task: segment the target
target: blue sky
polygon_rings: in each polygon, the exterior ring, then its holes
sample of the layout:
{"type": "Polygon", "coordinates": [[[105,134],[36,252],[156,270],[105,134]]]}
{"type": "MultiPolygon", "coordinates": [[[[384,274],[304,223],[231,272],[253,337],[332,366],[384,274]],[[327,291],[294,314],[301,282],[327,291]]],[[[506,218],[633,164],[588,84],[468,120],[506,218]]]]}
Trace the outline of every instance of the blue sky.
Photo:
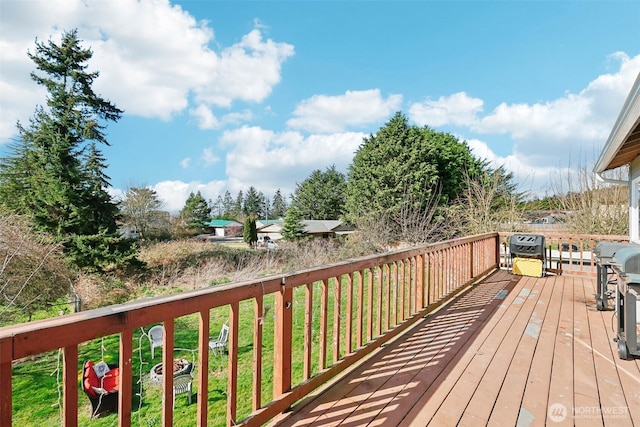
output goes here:
{"type": "Polygon", "coordinates": [[[228,190],[234,195],[252,185],[269,197],[279,188],[287,196],[313,171],[334,165],[344,173],[363,138],[376,132],[399,110],[414,124],[450,133],[467,142],[476,155],[513,170],[522,190],[541,195],[551,192],[567,168],[588,167],[596,160],[640,68],[640,1],[285,1],[45,0],[0,0],[0,155],[6,154],[6,144],[16,136],[16,119],[26,124],[36,105],[44,103],[45,93],[28,78],[34,66],[25,53],[39,40],[58,39],[62,31],[78,28],[79,36],[95,53],[88,67],[101,73],[93,89],[126,111],[121,120],[108,126],[109,147],[103,147],[114,196],[133,185],[154,187],[170,212],[180,211],[190,191],[199,191],[212,201],[228,190]]]}

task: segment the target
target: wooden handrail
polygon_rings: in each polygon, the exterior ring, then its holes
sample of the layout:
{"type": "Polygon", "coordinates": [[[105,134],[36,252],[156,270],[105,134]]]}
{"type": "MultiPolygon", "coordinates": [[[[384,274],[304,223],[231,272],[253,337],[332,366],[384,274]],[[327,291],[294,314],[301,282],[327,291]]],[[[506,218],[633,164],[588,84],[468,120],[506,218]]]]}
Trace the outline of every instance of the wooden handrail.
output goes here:
{"type": "MultiPolygon", "coordinates": [[[[228,306],[230,333],[228,346],[227,425],[262,425],[312,391],[399,334],[461,290],[499,266],[499,234],[489,233],[374,255],[264,278],[202,288],[173,295],[150,298],[24,324],[0,328],[0,426],[12,425],[12,362],[23,358],[58,349],[64,349],[63,423],[77,426],[78,366],[78,346],[85,342],[116,334],[120,336],[119,359],[121,388],[118,421],[120,426],[131,426],[132,350],[131,342],[134,329],[162,322],[165,333],[163,363],[170,367],[174,361],[174,319],[191,314],[199,315],[197,378],[200,384],[208,384],[208,345],[210,309],[228,306]],[[252,413],[238,420],[237,386],[238,367],[239,306],[243,301],[253,301],[254,308],[252,413]],[[267,294],[275,297],[273,399],[264,405],[261,399],[263,358],[262,342],[263,299],[267,294]],[[292,379],[294,326],[292,321],[294,308],[305,310],[305,321],[301,330],[304,336],[302,380],[298,381],[292,379]],[[296,307],[293,293],[299,287],[304,287],[304,303],[296,307]],[[313,365],[311,353],[315,347],[321,361],[313,365]],[[320,333],[314,334],[312,329],[317,323],[320,333]],[[327,364],[327,357],[332,357],[332,363],[327,364]]],[[[164,374],[162,388],[165,397],[162,412],[163,425],[167,426],[173,423],[172,377],[164,374]]],[[[198,387],[197,425],[208,425],[208,387],[198,387]]]]}

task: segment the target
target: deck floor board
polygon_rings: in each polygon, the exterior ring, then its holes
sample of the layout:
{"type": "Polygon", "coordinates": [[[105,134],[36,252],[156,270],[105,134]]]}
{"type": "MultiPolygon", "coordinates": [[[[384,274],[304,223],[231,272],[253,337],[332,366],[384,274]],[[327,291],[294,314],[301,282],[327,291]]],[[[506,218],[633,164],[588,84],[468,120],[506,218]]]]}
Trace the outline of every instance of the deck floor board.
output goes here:
{"type": "Polygon", "coordinates": [[[378,351],[366,361],[317,395],[271,425],[284,426],[439,426],[450,425],[471,426],[486,425],[523,426],[568,425],[591,426],[640,426],[640,360],[619,360],[613,329],[613,311],[597,311],[594,297],[595,279],[572,276],[548,276],[541,278],[515,276],[506,271],[499,271],[445,307],[422,320],[407,332],[378,351]]]}

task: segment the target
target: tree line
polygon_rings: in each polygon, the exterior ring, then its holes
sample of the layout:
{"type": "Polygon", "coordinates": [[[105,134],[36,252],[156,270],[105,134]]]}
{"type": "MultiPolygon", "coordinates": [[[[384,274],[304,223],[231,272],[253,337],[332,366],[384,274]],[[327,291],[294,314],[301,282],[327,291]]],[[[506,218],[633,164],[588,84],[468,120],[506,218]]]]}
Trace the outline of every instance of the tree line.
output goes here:
{"type": "Polygon", "coordinates": [[[134,227],[137,232],[137,237],[145,239],[156,239],[190,237],[204,232],[207,224],[213,219],[235,220],[241,222],[250,217],[265,219],[274,219],[283,218],[286,213],[288,206],[280,190],[276,191],[272,200],[254,187],[250,187],[246,193],[240,190],[235,198],[231,196],[230,192],[226,191],[224,197],[218,196],[215,202],[206,199],[200,191],[190,192],[183,207],[177,215],[173,216],[163,209],[164,203],[155,190],[147,186],[131,186],[126,191],[119,205],[121,212],[121,222],[126,225],[134,227]]]}

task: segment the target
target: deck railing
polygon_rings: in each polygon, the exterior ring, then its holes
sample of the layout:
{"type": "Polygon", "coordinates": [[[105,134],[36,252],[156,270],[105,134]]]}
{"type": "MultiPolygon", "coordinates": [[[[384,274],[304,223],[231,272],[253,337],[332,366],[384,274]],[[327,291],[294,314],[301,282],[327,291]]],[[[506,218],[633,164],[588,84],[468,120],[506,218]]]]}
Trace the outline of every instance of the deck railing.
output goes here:
{"type": "MultiPolygon", "coordinates": [[[[163,364],[171,367],[174,356],[175,319],[194,313],[199,318],[197,376],[197,424],[205,426],[208,420],[208,387],[198,386],[209,383],[208,363],[211,310],[228,307],[230,330],[227,373],[226,425],[261,425],[281,412],[400,333],[462,289],[498,266],[508,266],[508,244],[510,232],[469,237],[367,257],[256,280],[204,288],[164,297],[153,298],[0,329],[0,426],[12,425],[12,364],[19,359],[61,349],[63,356],[62,424],[66,426],[78,425],[78,347],[88,341],[115,334],[119,335],[119,365],[121,369],[118,420],[120,426],[131,426],[133,380],[132,363],[134,330],[158,322],[164,325],[163,364]],[[238,418],[238,342],[240,323],[240,303],[253,303],[253,371],[251,412],[238,418]],[[263,328],[266,297],[274,300],[274,306],[273,373],[271,402],[263,403],[263,328]],[[303,351],[294,352],[293,310],[304,310],[303,351]],[[296,365],[302,365],[302,377],[295,381],[291,372],[296,365]],[[294,298],[294,293],[301,293],[303,298],[294,298]],[[293,360],[299,352],[303,360],[293,360]]],[[[546,234],[547,268],[563,274],[595,275],[596,270],[593,250],[597,241],[627,241],[627,236],[610,236],[546,234]]],[[[165,404],[162,408],[163,425],[173,425],[173,406],[165,404]]],[[[173,396],[173,377],[164,375],[162,386],[164,396],[173,396]]]]}
{"type": "MultiPolygon", "coordinates": [[[[175,321],[182,316],[194,314],[199,320],[196,370],[197,418],[193,424],[208,425],[208,389],[209,379],[209,341],[212,310],[227,307],[230,330],[228,346],[226,425],[256,426],[264,424],[305,396],[399,334],[443,302],[497,267],[499,263],[499,234],[493,233],[416,247],[265,278],[202,288],[173,295],[151,298],[9,327],[0,328],[0,426],[9,426],[12,422],[12,365],[14,361],[51,351],[62,351],[62,425],[74,427],[78,424],[78,400],[79,346],[86,342],[115,334],[119,336],[120,391],[119,395],[118,422],[120,426],[131,426],[134,373],[132,369],[134,330],[160,322],[164,325],[163,365],[173,366],[175,321]],[[240,303],[253,303],[253,355],[252,410],[238,419],[238,372],[240,303]],[[273,349],[263,349],[263,317],[266,309],[265,298],[274,298],[273,349]],[[267,403],[262,402],[263,388],[264,354],[268,350],[273,352],[273,399],[267,403]],[[293,351],[294,333],[293,310],[304,310],[303,351],[293,351]],[[292,369],[302,363],[302,377],[294,382],[292,369]],[[300,353],[303,360],[293,360],[300,353]]],[[[164,426],[172,425],[174,416],[171,401],[173,381],[172,375],[163,375],[161,388],[163,393],[162,422],[164,426]]]]}

